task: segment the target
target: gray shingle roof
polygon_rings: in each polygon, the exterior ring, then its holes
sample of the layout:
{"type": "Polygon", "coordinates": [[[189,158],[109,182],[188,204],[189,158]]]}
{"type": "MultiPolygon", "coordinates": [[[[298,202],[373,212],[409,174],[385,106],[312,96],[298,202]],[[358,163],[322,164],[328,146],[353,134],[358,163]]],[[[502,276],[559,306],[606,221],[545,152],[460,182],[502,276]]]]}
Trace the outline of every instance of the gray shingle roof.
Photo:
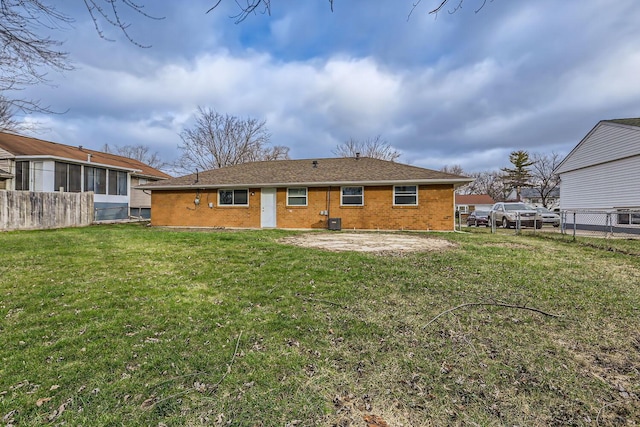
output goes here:
{"type": "Polygon", "coordinates": [[[252,162],[202,172],[146,185],[143,188],[155,189],[201,188],[214,187],[250,187],[300,185],[308,186],[358,184],[364,185],[400,183],[462,183],[472,182],[471,178],[393,162],[364,157],[356,158],[333,158],[252,162]]]}
{"type": "Polygon", "coordinates": [[[640,127],[640,118],[625,118],[621,119],[604,120],[605,122],[609,122],[626,125],[638,127],[640,127]]]}
{"type": "MultiPolygon", "coordinates": [[[[540,192],[538,189],[532,188],[526,188],[526,187],[521,189],[521,197],[526,198],[540,198],[540,192]]],[[[548,197],[556,197],[556,198],[560,197],[560,191],[559,187],[557,187],[548,192],[547,198],[548,197]]]]}

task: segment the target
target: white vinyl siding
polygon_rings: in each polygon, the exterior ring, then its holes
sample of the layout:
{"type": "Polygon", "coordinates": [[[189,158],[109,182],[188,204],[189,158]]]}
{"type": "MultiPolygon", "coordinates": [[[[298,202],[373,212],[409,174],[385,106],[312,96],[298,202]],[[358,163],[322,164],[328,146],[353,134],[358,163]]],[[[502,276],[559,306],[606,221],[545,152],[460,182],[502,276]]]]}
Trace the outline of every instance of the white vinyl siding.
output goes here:
{"type": "Polygon", "coordinates": [[[558,169],[557,172],[562,173],[599,164],[605,164],[620,159],[626,158],[640,154],[640,128],[632,127],[611,123],[601,123],[573,150],[558,169]]]}
{"type": "Polygon", "coordinates": [[[151,196],[143,190],[132,188],[138,185],[142,185],[154,181],[144,178],[132,177],[131,178],[130,205],[133,208],[151,208],[151,196]]]}
{"type": "Polygon", "coordinates": [[[560,199],[561,209],[611,209],[626,206],[640,206],[640,192],[638,188],[640,181],[640,155],[613,162],[593,166],[561,174],[560,199]]]}

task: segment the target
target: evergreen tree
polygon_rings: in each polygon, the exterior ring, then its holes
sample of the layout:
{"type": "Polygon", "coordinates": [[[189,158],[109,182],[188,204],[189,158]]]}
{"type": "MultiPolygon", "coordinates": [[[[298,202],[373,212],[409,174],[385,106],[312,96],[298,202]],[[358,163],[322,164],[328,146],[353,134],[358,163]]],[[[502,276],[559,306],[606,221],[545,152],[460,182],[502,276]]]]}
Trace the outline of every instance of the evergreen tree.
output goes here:
{"type": "Polygon", "coordinates": [[[501,169],[504,174],[503,177],[505,184],[511,188],[516,190],[517,196],[517,200],[521,201],[521,188],[530,186],[531,174],[529,167],[536,163],[530,160],[528,151],[520,150],[511,152],[509,160],[514,167],[512,168],[503,168],[501,169]]]}

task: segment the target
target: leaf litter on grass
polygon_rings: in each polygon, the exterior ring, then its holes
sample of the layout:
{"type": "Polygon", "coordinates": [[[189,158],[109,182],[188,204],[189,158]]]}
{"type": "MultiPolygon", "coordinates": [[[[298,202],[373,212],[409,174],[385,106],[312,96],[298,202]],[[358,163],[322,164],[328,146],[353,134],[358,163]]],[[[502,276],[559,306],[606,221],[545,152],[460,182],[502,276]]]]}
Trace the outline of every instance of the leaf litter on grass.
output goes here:
{"type": "Polygon", "coordinates": [[[29,384],[43,384],[38,389],[25,385],[0,396],[0,411],[20,425],[39,425],[38,421],[53,415],[57,423],[149,425],[202,424],[201,419],[226,425],[363,425],[381,420],[392,426],[500,424],[538,425],[627,424],[638,418],[638,352],[629,331],[638,330],[638,289],[627,285],[639,273],[638,262],[609,251],[604,258],[595,250],[525,237],[481,235],[437,235],[456,246],[444,251],[403,253],[402,257],[366,253],[317,251],[277,243],[278,239],[299,233],[276,232],[190,233],[119,227],[55,232],[55,243],[39,237],[40,248],[19,244],[23,250],[9,253],[10,282],[0,281],[0,298],[5,306],[11,292],[11,308],[23,308],[1,332],[13,346],[0,348],[4,363],[0,391],[24,380],[27,365],[29,384]],[[533,306],[564,315],[560,321],[498,307],[484,307],[444,316],[425,330],[421,327],[448,307],[489,298],[533,306]],[[44,259],[35,251],[50,250],[75,239],[83,244],[62,254],[58,264],[37,265],[28,259],[44,259]],[[240,330],[247,331],[236,363],[212,396],[207,393],[225,371],[240,330]],[[82,247],[98,240],[109,262],[82,247]],[[88,265],[70,280],[61,264],[88,265]],[[148,270],[126,261],[149,258],[148,270]],[[157,401],[175,396],[143,410],[145,400],[157,401]],[[34,285],[30,288],[10,286],[23,281],[34,285]],[[553,258],[545,257],[545,246],[552,248],[553,258]],[[65,395],[62,390],[86,390],[65,395]],[[67,311],[73,314],[73,322],[67,322],[67,311]],[[38,408],[35,402],[51,397],[38,408]],[[206,375],[178,377],[202,372],[206,375]]]}

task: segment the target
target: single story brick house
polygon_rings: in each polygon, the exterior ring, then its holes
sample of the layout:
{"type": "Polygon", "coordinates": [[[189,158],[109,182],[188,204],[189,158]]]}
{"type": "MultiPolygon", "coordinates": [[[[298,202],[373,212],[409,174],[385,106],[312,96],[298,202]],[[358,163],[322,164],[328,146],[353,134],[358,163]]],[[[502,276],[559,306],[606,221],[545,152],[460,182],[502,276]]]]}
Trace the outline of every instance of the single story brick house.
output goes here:
{"type": "Polygon", "coordinates": [[[467,215],[475,210],[490,210],[493,206],[495,202],[491,196],[487,194],[474,194],[466,195],[456,194],[456,207],[461,215],[467,215]]]}
{"type": "Polygon", "coordinates": [[[454,230],[455,203],[454,192],[456,187],[472,182],[471,178],[393,162],[357,156],[349,158],[334,158],[253,162],[216,169],[148,184],[140,187],[151,191],[151,224],[155,226],[307,229],[406,230],[454,230]]]}

